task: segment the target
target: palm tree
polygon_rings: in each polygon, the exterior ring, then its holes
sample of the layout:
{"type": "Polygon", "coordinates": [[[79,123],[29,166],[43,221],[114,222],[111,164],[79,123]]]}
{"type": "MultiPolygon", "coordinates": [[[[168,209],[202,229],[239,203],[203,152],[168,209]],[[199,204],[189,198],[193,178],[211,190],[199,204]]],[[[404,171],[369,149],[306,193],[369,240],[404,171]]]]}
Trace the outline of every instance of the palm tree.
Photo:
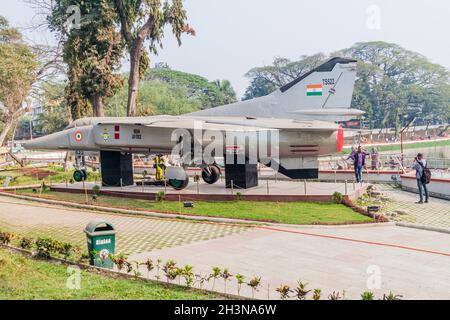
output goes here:
{"type": "Polygon", "coordinates": [[[236,93],[233,88],[229,80],[217,80],[215,81],[214,82],[215,86],[217,87],[219,91],[223,96],[223,102],[226,104],[236,102],[236,93]]]}

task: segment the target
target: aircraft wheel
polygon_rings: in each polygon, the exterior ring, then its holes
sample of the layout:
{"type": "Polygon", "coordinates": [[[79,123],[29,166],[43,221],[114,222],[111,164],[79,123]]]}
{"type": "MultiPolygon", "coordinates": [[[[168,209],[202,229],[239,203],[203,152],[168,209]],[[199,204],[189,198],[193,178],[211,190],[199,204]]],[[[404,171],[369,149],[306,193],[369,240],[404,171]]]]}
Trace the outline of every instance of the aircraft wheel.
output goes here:
{"type": "Polygon", "coordinates": [[[213,184],[217,182],[219,180],[220,176],[220,170],[217,166],[213,165],[206,168],[205,167],[202,171],[202,179],[208,184],[213,184]]]}
{"type": "Polygon", "coordinates": [[[84,180],[85,180],[86,176],[85,172],[82,171],[84,170],[76,170],[73,174],[73,178],[76,182],[80,182],[84,180]]]}
{"type": "Polygon", "coordinates": [[[173,179],[169,179],[168,182],[170,186],[176,190],[181,190],[186,188],[189,182],[189,178],[184,179],[186,180],[173,179]]]}

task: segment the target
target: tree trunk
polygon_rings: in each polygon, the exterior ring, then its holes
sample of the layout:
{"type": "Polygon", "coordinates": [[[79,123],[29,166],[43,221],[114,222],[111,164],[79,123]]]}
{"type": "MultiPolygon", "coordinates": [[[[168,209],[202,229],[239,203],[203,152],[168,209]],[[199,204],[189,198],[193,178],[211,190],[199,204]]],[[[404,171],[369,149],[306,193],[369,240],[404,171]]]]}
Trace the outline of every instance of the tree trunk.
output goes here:
{"type": "Polygon", "coordinates": [[[6,122],[5,120],[5,125],[1,133],[0,134],[0,147],[4,145],[6,141],[6,138],[9,132],[13,126],[14,124],[12,120],[7,120],[6,122]]]}
{"type": "Polygon", "coordinates": [[[154,21],[152,17],[150,17],[137,33],[136,38],[133,43],[131,48],[130,55],[130,71],[129,82],[128,95],[127,112],[127,116],[134,116],[136,112],[136,106],[138,94],[138,89],[140,78],[140,61],[142,50],[145,40],[151,32],[153,27],[154,21]]]}
{"type": "Polygon", "coordinates": [[[139,46],[139,43],[136,42],[131,50],[130,57],[130,63],[131,63],[130,67],[129,84],[128,93],[127,112],[127,116],[135,116],[139,82],[140,78],[140,65],[141,49],[142,45],[139,46]]]}
{"type": "Polygon", "coordinates": [[[93,112],[93,116],[96,117],[104,117],[104,107],[101,95],[97,93],[92,96],[93,112]]]}

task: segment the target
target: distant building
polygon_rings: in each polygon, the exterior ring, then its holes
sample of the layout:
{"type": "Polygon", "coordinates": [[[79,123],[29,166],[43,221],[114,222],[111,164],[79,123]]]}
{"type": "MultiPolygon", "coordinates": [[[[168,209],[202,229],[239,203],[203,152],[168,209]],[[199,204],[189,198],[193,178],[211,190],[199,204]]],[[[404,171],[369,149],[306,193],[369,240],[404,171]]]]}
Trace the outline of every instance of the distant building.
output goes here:
{"type": "Polygon", "coordinates": [[[44,109],[42,105],[41,106],[39,102],[35,102],[32,106],[32,111],[31,115],[32,123],[33,127],[36,127],[38,123],[39,119],[39,115],[43,113],[44,109]]]}

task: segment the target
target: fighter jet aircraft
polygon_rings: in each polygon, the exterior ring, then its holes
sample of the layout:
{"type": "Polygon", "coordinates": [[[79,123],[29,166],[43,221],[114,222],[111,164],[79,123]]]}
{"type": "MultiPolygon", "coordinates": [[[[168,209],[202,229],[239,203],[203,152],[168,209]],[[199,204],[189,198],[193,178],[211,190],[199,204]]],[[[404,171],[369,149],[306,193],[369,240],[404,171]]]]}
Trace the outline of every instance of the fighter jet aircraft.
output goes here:
{"type": "MultiPolygon", "coordinates": [[[[177,169],[167,170],[166,174],[169,184],[178,190],[187,186],[188,178],[183,168],[193,165],[201,167],[203,180],[211,184],[218,181],[221,172],[213,159],[218,156],[225,156],[226,171],[224,175],[233,175],[237,182],[239,174],[233,169],[240,168],[245,171],[248,165],[257,165],[249,160],[260,162],[293,179],[309,179],[318,177],[318,157],[342,151],[344,136],[343,129],[335,123],[339,120],[346,120],[360,116],[361,111],[350,108],[356,73],[356,60],[341,58],[333,58],[267,96],[179,116],[166,116],[111,118],[85,118],[74,121],[65,130],[30,141],[24,147],[28,149],[63,150],[77,151],[82,161],[82,152],[89,151],[100,152],[102,178],[105,185],[116,184],[126,185],[133,184],[131,154],[135,153],[156,154],[173,154],[176,149],[184,163],[177,169]],[[243,159],[243,163],[231,163],[239,156],[243,159]],[[205,159],[204,153],[212,154],[212,158],[205,159]]],[[[86,172],[80,169],[73,174],[77,181],[82,179],[86,172]]]]}

